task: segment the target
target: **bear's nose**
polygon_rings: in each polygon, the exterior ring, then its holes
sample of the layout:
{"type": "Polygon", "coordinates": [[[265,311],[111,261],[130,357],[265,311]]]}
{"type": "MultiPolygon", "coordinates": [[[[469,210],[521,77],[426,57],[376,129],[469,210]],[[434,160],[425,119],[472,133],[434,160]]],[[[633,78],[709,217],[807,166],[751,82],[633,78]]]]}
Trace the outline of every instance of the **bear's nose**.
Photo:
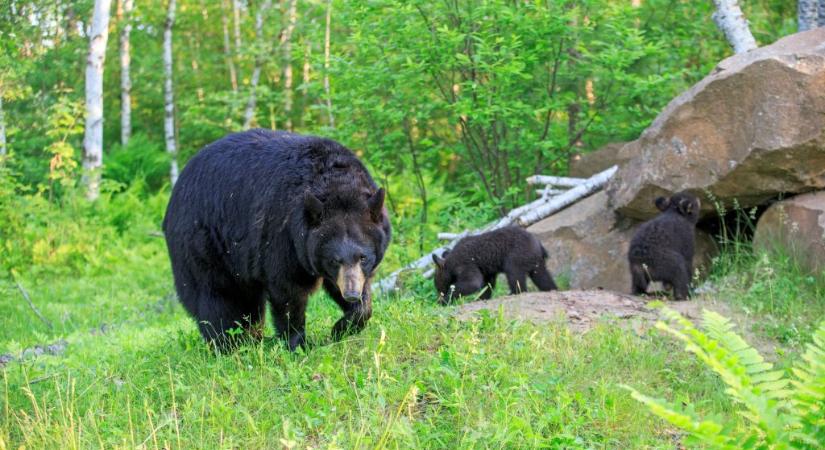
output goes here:
{"type": "Polygon", "coordinates": [[[351,302],[359,302],[361,299],[361,293],[357,291],[348,291],[344,293],[344,297],[346,301],[351,302]]]}

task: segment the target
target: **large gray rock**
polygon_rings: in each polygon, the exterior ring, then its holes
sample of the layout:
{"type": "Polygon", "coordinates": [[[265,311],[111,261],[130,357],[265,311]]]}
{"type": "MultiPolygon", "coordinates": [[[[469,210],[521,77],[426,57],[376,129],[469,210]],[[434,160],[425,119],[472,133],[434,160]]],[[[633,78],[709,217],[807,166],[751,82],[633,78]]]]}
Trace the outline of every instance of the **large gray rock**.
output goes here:
{"type": "Polygon", "coordinates": [[[754,237],[754,246],[759,249],[766,249],[772,251],[786,252],[792,257],[805,269],[811,272],[818,273],[825,269],[825,192],[816,192],[797,196],[775,203],[764,212],[758,221],[754,237]]]}
{"type": "MultiPolygon", "coordinates": [[[[607,193],[599,192],[529,227],[528,231],[539,237],[549,254],[547,265],[554,277],[568,279],[572,289],[591,289],[600,288],[623,292],[630,292],[630,277],[627,255],[630,240],[640,222],[634,220],[622,219],[609,207],[607,193]]],[[[694,267],[700,268],[709,268],[710,260],[717,252],[715,242],[708,234],[697,230],[694,267]]],[[[707,271],[700,269],[700,274],[707,271]]]]}
{"type": "MultiPolygon", "coordinates": [[[[771,45],[723,60],[710,75],[673,100],[636,141],[627,144],[621,151],[639,155],[620,168],[607,187],[611,206],[627,217],[647,219],[656,213],[652,200],[660,195],[688,189],[698,194],[707,191],[730,207],[735,199],[743,208],[758,205],[783,193],[801,193],[825,188],[825,27],[785,37],[771,45]]],[[[703,214],[713,213],[714,204],[704,201],[703,214]]]]}
{"type": "Polygon", "coordinates": [[[593,152],[582,154],[576,154],[570,159],[569,176],[571,177],[588,178],[615,165],[621,166],[631,160],[635,155],[625,150],[626,142],[619,142],[617,143],[610,143],[593,152]]]}

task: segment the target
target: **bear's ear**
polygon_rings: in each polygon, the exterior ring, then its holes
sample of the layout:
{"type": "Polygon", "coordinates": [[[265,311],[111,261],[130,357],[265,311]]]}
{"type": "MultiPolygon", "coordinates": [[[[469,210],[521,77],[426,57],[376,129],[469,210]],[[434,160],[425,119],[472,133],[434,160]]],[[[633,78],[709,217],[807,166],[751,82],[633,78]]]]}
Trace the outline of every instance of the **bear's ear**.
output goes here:
{"type": "Polygon", "coordinates": [[[368,200],[368,206],[372,220],[376,223],[381,222],[383,214],[383,210],[385,194],[385,190],[383,188],[379,188],[368,200]]]}
{"type": "Polygon", "coordinates": [[[659,210],[663,212],[667,210],[670,205],[670,199],[665,197],[659,197],[655,199],[655,205],[659,210]]]}
{"type": "Polygon", "coordinates": [[[439,269],[443,269],[444,265],[444,259],[433,253],[432,258],[434,263],[439,269]]]}
{"type": "Polygon", "coordinates": [[[678,207],[681,213],[686,216],[690,216],[694,211],[694,206],[692,201],[688,199],[680,199],[678,207]]]}
{"type": "Polygon", "coordinates": [[[308,192],[304,196],[304,211],[306,219],[310,226],[317,226],[321,221],[323,210],[323,204],[316,196],[308,192]]]}

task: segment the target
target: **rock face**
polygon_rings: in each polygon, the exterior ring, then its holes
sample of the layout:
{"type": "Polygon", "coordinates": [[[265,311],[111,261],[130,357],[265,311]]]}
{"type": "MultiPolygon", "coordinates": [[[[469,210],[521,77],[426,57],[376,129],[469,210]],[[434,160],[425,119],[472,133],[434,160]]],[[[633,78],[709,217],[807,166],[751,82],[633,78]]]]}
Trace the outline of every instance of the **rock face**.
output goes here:
{"type": "Polygon", "coordinates": [[[820,191],[801,195],[775,203],[764,212],[758,221],[754,237],[754,247],[774,251],[786,251],[804,268],[814,273],[821,272],[825,267],[825,192],[820,191]]]}
{"type": "Polygon", "coordinates": [[[626,143],[622,142],[608,144],[593,152],[576,155],[571,158],[569,169],[569,177],[588,178],[595,174],[603,171],[615,165],[621,166],[631,160],[634,155],[628,151],[624,150],[626,143]]]}
{"type": "MultiPolygon", "coordinates": [[[[627,253],[630,241],[640,221],[622,219],[608,206],[608,195],[604,192],[599,192],[528,228],[528,231],[539,237],[549,254],[547,266],[556,280],[567,279],[571,288],[582,289],[602,288],[622,292],[630,292],[630,277],[627,253]]],[[[716,253],[716,245],[712,238],[706,233],[697,230],[696,241],[696,255],[694,259],[694,268],[709,267],[710,260],[716,253]]]]}
{"type": "MultiPolygon", "coordinates": [[[[759,205],[784,193],[802,193],[825,188],[825,27],[785,37],[771,45],[723,60],[710,75],[672,101],[638,140],[628,143],[621,151],[636,156],[620,168],[607,187],[611,206],[627,218],[647,219],[655,214],[653,198],[686,189],[698,194],[707,191],[729,207],[735,199],[743,208],[759,205]]],[[[702,206],[703,214],[713,213],[714,205],[706,200],[702,206]]]]}

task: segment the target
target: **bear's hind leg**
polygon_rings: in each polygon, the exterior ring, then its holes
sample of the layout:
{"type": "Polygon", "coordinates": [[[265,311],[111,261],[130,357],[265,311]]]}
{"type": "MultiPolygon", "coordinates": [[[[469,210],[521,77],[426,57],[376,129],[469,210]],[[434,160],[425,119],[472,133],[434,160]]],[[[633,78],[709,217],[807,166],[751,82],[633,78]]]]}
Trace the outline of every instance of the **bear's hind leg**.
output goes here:
{"type": "Polygon", "coordinates": [[[487,300],[491,298],[496,285],[496,276],[494,275],[486,278],[485,277],[483,291],[479,298],[483,300],[487,300]]]}
{"type": "Polygon", "coordinates": [[[675,300],[686,300],[689,296],[690,275],[689,270],[689,264],[686,264],[684,257],[680,254],[676,252],[666,252],[663,256],[659,266],[656,271],[655,279],[671,285],[673,288],[673,295],[675,300]]]}
{"type": "Polygon", "coordinates": [[[634,295],[642,295],[646,294],[649,283],[649,276],[647,268],[644,264],[636,263],[631,263],[630,265],[632,284],[632,288],[631,293],[634,295]]]}

